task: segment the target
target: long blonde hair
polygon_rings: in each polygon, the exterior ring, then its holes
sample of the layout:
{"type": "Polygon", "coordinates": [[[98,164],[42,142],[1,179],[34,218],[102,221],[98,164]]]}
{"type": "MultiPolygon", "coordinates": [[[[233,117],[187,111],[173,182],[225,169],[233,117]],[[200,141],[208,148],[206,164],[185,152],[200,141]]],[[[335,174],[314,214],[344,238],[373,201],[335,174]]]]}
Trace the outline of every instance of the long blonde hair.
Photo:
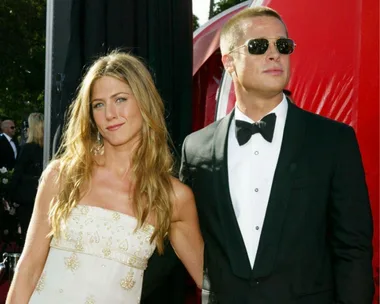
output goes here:
{"type": "Polygon", "coordinates": [[[43,147],[44,133],[44,115],[40,113],[31,113],[28,118],[28,137],[26,142],[29,143],[35,143],[43,147]]]}
{"type": "Polygon", "coordinates": [[[149,216],[153,216],[155,223],[155,229],[151,239],[156,241],[158,252],[163,254],[164,246],[164,240],[169,231],[172,217],[172,206],[171,199],[173,192],[171,181],[171,175],[173,164],[173,159],[168,145],[169,137],[164,118],[164,104],[145,65],[138,59],[131,55],[115,51],[108,55],[100,58],[90,67],[81,84],[76,98],[69,108],[68,117],[68,122],[65,128],[61,145],[56,156],[59,161],[60,167],[58,180],[60,187],[59,195],[50,210],[49,217],[52,227],[51,235],[59,235],[61,220],[66,220],[70,212],[78,203],[88,188],[94,162],[94,149],[99,149],[97,138],[98,131],[92,116],[92,111],[90,105],[92,86],[97,79],[104,76],[110,76],[123,81],[129,85],[138,103],[143,119],[143,125],[141,131],[141,138],[133,156],[131,170],[134,183],[133,206],[138,223],[137,228],[142,227],[149,216]]]}

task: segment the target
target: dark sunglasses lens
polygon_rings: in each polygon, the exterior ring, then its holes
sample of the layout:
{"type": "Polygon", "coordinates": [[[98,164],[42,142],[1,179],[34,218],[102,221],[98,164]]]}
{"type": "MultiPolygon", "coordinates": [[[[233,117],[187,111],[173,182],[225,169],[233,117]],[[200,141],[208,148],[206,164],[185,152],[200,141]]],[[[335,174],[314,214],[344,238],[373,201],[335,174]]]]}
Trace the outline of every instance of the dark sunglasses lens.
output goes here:
{"type": "Polygon", "coordinates": [[[11,126],[10,129],[12,129],[12,130],[16,128],[13,126],[11,126]]]}
{"type": "Polygon", "coordinates": [[[267,50],[269,45],[269,41],[267,39],[263,39],[259,38],[261,39],[252,39],[248,41],[248,52],[251,54],[255,55],[259,55],[264,54],[267,50]]]}
{"type": "Polygon", "coordinates": [[[294,50],[295,45],[293,40],[285,38],[281,38],[276,41],[276,46],[280,54],[291,54],[294,50]]]}

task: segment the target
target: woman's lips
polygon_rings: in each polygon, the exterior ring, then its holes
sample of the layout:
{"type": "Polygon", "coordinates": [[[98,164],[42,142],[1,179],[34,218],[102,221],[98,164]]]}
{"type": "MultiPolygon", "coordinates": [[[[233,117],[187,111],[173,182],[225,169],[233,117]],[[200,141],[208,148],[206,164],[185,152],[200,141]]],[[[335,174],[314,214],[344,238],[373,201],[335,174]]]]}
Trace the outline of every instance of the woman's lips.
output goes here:
{"type": "Polygon", "coordinates": [[[122,124],[111,125],[113,126],[108,126],[106,129],[110,131],[115,131],[119,129],[124,123],[120,123],[122,124]]]}

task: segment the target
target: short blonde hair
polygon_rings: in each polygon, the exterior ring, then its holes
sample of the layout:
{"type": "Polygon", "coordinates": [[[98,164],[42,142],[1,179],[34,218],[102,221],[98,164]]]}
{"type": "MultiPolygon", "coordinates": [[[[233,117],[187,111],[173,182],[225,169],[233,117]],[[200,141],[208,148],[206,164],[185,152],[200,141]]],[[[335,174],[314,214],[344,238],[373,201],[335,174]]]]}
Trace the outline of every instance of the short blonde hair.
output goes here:
{"type": "Polygon", "coordinates": [[[221,30],[220,39],[220,47],[222,55],[226,54],[230,52],[237,47],[240,39],[243,34],[243,29],[241,26],[241,21],[256,17],[272,17],[276,18],[281,21],[284,25],[286,30],[286,26],[280,15],[274,10],[268,7],[260,6],[256,6],[258,7],[248,8],[243,10],[232,17],[225,23],[221,30]]]}
{"type": "Polygon", "coordinates": [[[26,142],[29,143],[35,143],[41,146],[42,147],[43,146],[44,132],[44,115],[41,113],[31,113],[28,118],[28,137],[26,142]]]}

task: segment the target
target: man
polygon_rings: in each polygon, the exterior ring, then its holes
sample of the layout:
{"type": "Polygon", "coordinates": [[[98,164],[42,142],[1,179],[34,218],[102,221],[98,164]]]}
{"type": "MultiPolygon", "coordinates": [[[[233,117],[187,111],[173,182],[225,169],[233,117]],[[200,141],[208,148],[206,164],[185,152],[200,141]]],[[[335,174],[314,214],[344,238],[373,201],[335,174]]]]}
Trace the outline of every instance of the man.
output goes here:
{"type": "Polygon", "coordinates": [[[196,199],[202,232],[205,242],[205,271],[211,283],[209,303],[232,304],[236,303],[269,304],[328,304],[333,303],[372,304],[373,286],[371,261],[372,257],[372,220],[362,161],[354,131],[351,127],[302,110],[287,100],[283,92],[289,80],[290,72],[290,56],[296,45],[288,37],[286,26],[277,12],[265,7],[256,7],[239,12],[225,24],[221,32],[220,45],[224,67],[233,79],[236,97],[236,107],[228,116],[185,138],[183,149],[181,173],[182,180],[192,187],[196,199]]]}
{"type": "Polygon", "coordinates": [[[18,150],[18,144],[14,141],[15,131],[16,131],[14,122],[11,120],[4,120],[1,125],[1,128],[3,133],[0,137],[0,168],[5,167],[9,170],[14,168],[18,150]]]}

